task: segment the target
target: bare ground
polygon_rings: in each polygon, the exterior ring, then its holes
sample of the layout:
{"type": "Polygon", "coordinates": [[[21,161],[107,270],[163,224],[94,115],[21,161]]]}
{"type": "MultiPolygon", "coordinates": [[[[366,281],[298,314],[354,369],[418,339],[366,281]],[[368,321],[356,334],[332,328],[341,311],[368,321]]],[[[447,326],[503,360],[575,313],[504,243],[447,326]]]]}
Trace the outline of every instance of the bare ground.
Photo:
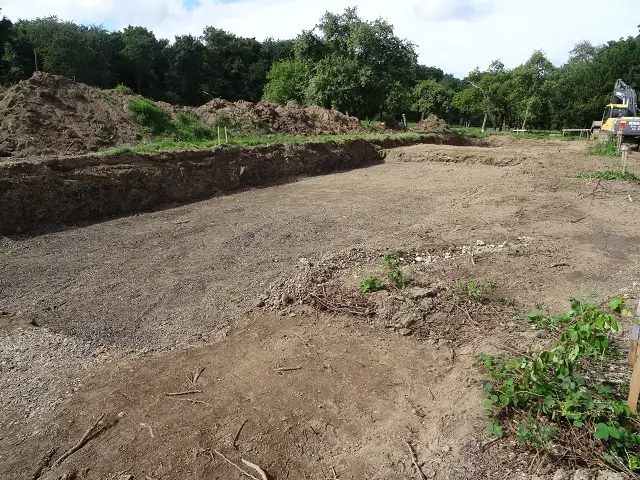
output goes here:
{"type": "MultiPolygon", "coordinates": [[[[32,238],[4,238],[0,244],[0,478],[31,478],[50,448],[55,461],[104,413],[97,435],[60,465],[41,469],[42,479],[74,474],[79,478],[240,478],[240,473],[222,459],[215,449],[240,465],[241,457],[256,463],[277,479],[329,478],[350,479],[419,479],[406,442],[412,446],[426,478],[526,478],[549,470],[503,442],[488,443],[481,411],[480,377],[473,365],[475,353],[524,348],[542,340],[535,331],[513,320],[511,310],[500,308],[501,301],[520,311],[542,301],[554,310],[566,308],[569,295],[596,302],[623,291],[634,294],[639,290],[639,185],[621,182],[597,182],[567,178],[567,173],[606,167],[611,160],[584,155],[584,142],[521,142],[493,147],[414,146],[389,151],[385,164],[232,195],[153,213],[137,215],[32,238]],[[410,252],[408,273],[447,287],[459,279],[489,279],[495,286],[496,314],[478,316],[467,323],[461,313],[451,313],[451,332],[441,316],[437,328],[410,331],[355,316],[319,313],[305,305],[282,309],[259,308],[260,296],[295,277],[305,263],[334,259],[345,285],[357,285],[358,275],[376,269],[376,255],[390,250],[410,252]],[[364,259],[352,253],[354,247],[372,254],[364,259]],[[164,395],[187,390],[202,392],[183,396],[164,395]],[[197,383],[187,379],[204,367],[197,383]],[[235,446],[233,437],[246,419],[235,446]],[[412,263],[418,257],[434,261],[412,263]]],[[[631,157],[631,170],[640,173],[639,157],[631,157]]]]}

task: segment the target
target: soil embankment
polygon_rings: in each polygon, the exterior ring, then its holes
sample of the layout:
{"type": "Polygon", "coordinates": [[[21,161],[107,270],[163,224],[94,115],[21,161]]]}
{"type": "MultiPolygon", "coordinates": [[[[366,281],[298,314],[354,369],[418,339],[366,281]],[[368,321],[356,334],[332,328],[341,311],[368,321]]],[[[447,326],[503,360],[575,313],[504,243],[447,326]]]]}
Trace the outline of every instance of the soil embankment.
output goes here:
{"type": "Polygon", "coordinates": [[[90,156],[27,160],[0,164],[0,234],[11,234],[57,228],[62,224],[72,224],[96,220],[115,215],[147,210],[165,204],[185,203],[244,188],[275,184],[303,175],[314,175],[367,166],[381,161],[381,154],[373,144],[359,139],[340,143],[276,144],[250,148],[218,147],[212,150],[154,154],[150,155],[130,153],[118,156],[90,156]]]}

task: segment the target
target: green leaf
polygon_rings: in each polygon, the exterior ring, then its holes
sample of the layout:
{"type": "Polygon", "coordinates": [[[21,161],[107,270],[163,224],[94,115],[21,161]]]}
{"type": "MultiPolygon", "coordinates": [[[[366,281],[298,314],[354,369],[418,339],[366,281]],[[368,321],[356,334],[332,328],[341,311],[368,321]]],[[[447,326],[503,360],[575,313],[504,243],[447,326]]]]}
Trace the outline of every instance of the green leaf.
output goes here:
{"type": "Polygon", "coordinates": [[[580,420],[574,420],[573,425],[577,427],[581,427],[584,426],[584,423],[580,420]]]}
{"type": "Polygon", "coordinates": [[[608,440],[610,435],[609,428],[610,427],[606,424],[602,423],[598,423],[596,426],[596,430],[594,435],[595,439],[600,440],[608,440]]]}

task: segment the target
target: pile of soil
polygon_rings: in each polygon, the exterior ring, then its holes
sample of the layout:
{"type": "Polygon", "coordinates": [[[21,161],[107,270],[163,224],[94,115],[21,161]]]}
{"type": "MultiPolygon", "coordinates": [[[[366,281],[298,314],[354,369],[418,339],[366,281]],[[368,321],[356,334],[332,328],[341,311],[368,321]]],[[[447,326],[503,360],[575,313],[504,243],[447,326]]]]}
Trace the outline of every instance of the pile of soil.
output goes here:
{"type": "Polygon", "coordinates": [[[449,126],[446,121],[440,118],[435,115],[431,114],[425,119],[420,122],[417,127],[418,131],[439,132],[451,130],[449,126]]]}
{"type": "Polygon", "coordinates": [[[127,97],[115,91],[103,91],[61,76],[38,72],[29,79],[22,81],[0,93],[0,149],[18,157],[53,154],[78,154],[124,144],[134,143],[141,138],[140,128],[132,119],[127,107],[127,97]]]}
{"type": "Polygon", "coordinates": [[[195,112],[203,123],[211,125],[220,123],[220,116],[224,115],[232,124],[247,132],[258,129],[268,133],[277,133],[303,135],[318,135],[339,134],[355,132],[362,130],[358,118],[347,116],[337,111],[315,106],[300,107],[292,103],[285,106],[263,102],[253,103],[245,101],[229,102],[222,99],[215,99],[210,102],[196,109],[195,112]]]}

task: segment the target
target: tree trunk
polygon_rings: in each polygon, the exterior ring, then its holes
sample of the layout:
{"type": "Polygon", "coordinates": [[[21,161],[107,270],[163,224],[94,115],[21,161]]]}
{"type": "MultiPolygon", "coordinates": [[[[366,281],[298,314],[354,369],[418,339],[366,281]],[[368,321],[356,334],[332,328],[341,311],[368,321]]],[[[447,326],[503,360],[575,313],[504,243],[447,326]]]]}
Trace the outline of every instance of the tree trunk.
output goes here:
{"type": "Polygon", "coordinates": [[[421,122],[424,121],[425,117],[425,112],[422,112],[421,115],[421,122]]]}
{"type": "Polygon", "coordinates": [[[486,125],[488,117],[488,114],[485,113],[483,122],[481,130],[483,132],[487,131],[486,130],[486,125]]]}

